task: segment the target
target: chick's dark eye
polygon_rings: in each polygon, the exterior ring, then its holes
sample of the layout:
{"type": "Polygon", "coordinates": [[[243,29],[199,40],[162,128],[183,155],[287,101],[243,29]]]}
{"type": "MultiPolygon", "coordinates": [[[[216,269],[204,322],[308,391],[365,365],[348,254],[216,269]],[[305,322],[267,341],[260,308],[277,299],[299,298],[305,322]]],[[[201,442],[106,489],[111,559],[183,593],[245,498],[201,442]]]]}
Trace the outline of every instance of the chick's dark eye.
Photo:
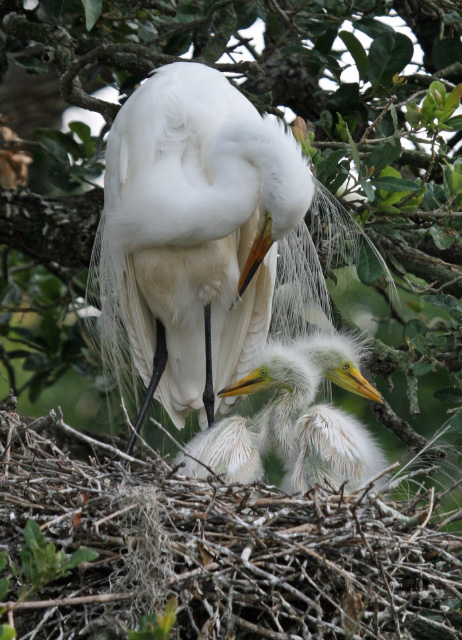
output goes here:
{"type": "Polygon", "coordinates": [[[343,371],[344,370],[348,370],[349,369],[349,365],[348,363],[344,363],[342,366],[343,371]]]}
{"type": "Polygon", "coordinates": [[[265,369],[261,369],[261,373],[260,371],[262,377],[266,377],[267,373],[265,369]]]}

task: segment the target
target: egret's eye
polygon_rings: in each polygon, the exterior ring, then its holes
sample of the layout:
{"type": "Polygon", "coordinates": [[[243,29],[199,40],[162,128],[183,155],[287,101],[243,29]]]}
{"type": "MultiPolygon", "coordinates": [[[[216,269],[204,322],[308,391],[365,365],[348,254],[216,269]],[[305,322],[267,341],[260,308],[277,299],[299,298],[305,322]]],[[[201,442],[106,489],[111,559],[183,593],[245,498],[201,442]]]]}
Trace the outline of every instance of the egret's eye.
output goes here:
{"type": "Polygon", "coordinates": [[[267,371],[265,369],[261,369],[260,373],[261,377],[266,377],[267,375],[267,371]]]}
{"type": "Polygon", "coordinates": [[[348,370],[350,366],[349,363],[344,363],[341,365],[343,370],[348,370]]]}

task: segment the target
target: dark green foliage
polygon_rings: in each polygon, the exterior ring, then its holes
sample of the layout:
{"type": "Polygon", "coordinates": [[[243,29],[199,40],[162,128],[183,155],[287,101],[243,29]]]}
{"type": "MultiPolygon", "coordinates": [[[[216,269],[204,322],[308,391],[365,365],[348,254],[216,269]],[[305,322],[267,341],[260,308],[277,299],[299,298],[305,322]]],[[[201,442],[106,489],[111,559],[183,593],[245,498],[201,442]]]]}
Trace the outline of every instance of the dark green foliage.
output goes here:
{"type": "Polygon", "coordinates": [[[31,585],[25,588],[28,593],[34,591],[51,582],[67,575],[73,569],[83,562],[90,562],[98,557],[98,553],[89,549],[81,548],[74,552],[70,557],[62,551],[57,551],[54,543],[47,543],[43,534],[35,521],[29,519],[24,531],[25,543],[20,554],[23,574],[31,585]]]}

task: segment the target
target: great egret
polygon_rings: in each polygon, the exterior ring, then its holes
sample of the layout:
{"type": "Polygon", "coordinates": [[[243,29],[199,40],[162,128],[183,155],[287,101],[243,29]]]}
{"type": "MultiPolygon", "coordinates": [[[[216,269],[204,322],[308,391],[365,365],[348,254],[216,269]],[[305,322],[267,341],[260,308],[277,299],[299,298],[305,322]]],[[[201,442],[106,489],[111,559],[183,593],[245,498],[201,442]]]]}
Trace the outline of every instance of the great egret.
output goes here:
{"type": "MultiPolygon", "coordinates": [[[[302,221],[312,199],[314,188],[311,173],[291,133],[271,117],[261,117],[251,103],[219,72],[198,63],[177,62],[161,68],[135,91],[119,111],[110,132],[106,151],[105,206],[92,268],[101,300],[101,343],[105,368],[123,385],[133,386],[133,376],[127,370],[128,359],[148,390],[134,429],[139,430],[154,392],[178,428],[182,428],[187,412],[205,407],[209,425],[214,417],[214,386],[220,388],[240,377],[267,336],[276,271],[276,247],[272,244],[299,226],[306,240],[306,229],[302,221]],[[233,301],[247,289],[244,300],[230,311],[233,301]]],[[[292,271],[312,274],[305,279],[314,301],[327,312],[327,293],[315,250],[299,247],[292,271]]],[[[133,433],[126,450],[131,450],[135,438],[133,433]]],[[[217,407],[220,413],[227,411],[227,406],[217,407]]]]}
{"type": "MultiPolygon", "coordinates": [[[[382,402],[381,394],[362,375],[359,368],[366,346],[352,335],[333,331],[318,331],[307,337],[299,339],[289,346],[276,343],[269,345],[257,359],[258,366],[252,373],[221,391],[221,396],[250,394],[261,389],[280,388],[282,394],[288,394],[287,403],[282,403],[282,413],[274,412],[270,430],[279,455],[284,462],[292,457],[297,444],[294,438],[294,423],[310,406],[314,402],[322,375],[346,390],[377,402],[382,402]],[[284,370],[285,366],[293,381],[290,385],[279,372],[284,370]],[[296,373],[304,370],[305,384],[298,382],[294,377],[296,373]],[[261,370],[266,374],[262,378],[261,370]],[[290,419],[287,408],[290,407],[290,419]]],[[[277,401],[275,408],[281,406],[277,401]]]]}
{"type": "Polygon", "coordinates": [[[351,490],[387,466],[386,458],[379,445],[360,421],[346,412],[331,405],[322,404],[310,407],[309,411],[298,420],[295,426],[294,437],[295,446],[290,457],[285,462],[286,471],[282,484],[283,490],[289,494],[304,493],[315,483],[329,486],[337,491],[344,482],[351,490]]]}
{"type": "MultiPolygon", "coordinates": [[[[330,318],[329,296],[315,247],[303,219],[311,202],[318,203],[310,219],[316,235],[326,239],[322,247],[327,271],[333,255],[354,255],[360,238],[367,240],[351,217],[316,183],[291,133],[286,133],[282,124],[268,117],[261,117],[251,103],[219,72],[197,63],[179,62],[161,68],[135,91],[118,113],[108,138],[105,179],[105,208],[93,254],[88,297],[90,305],[94,294],[99,297],[101,312],[99,337],[105,371],[116,381],[123,395],[135,389],[138,376],[148,389],[135,424],[135,433],[140,429],[154,393],[179,429],[190,410],[200,410],[200,424],[213,422],[215,409],[218,416],[226,413],[233,398],[219,399],[215,407],[213,390],[240,378],[267,337],[270,318],[276,335],[290,338],[305,329],[303,319],[308,305],[330,318]],[[275,304],[271,313],[274,284],[294,284],[290,304],[275,304]],[[246,291],[242,302],[230,310],[231,304],[246,291]],[[205,348],[200,336],[205,334],[205,348]]],[[[131,451],[136,435],[132,433],[126,451],[131,451]]]]}
{"type": "Polygon", "coordinates": [[[181,452],[175,459],[176,464],[182,463],[183,467],[181,471],[183,475],[191,477],[205,478],[210,474],[205,465],[216,473],[222,476],[225,481],[230,483],[239,482],[243,484],[249,484],[260,480],[264,472],[262,463],[260,435],[258,430],[263,417],[258,414],[250,420],[240,416],[225,418],[207,430],[199,432],[191,441],[186,444],[186,451],[191,457],[181,452]]]}
{"type": "Polygon", "coordinates": [[[364,360],[368,353],[368,345],[367,341],[351,333],[337,331],[330,327],[325,327],[321,329],[314,329],[311,333],[297,342],[300,353],[305,354],[311,364],[320,370],[326,379],[334,383],[348,391],[376,402],[382,402],[381,394],[365,379],[360,370],[364,360]]]}
{"type": "MultiPolygon", "coordinates": [[[[275,390],[276,394],[255,416],[248,418],[237,416],[226,418],[207,431],[200,433],[186,445],[187,452],[202,461],[218,473],[222,473],[227,481],[252,482],[260,479],[263,473],[261,458],[271,445],[271,431],[275,432],[283,424],[293,425],[301,412],[313,399],[320,381],[320,375],[315,371],[309,371],[294,349],[275,345],[265,350],[264,363],[256,372],[219,392],[221,397],[230,397],[257,391],[261,388],[275,390]]],[[[184,474],[199,477],[207,477],[207,471],[204,467],[181,453],[175,461],[185,463],[184,474]]]]}
{"type": "MultiPolygon", "coordinates": [[[[375,401],[381,402],[380,393],[360,374],[359,367],[365,345],[352,336],[333,332],[318,332],[309,338],[298,340],[290,348],[276,343],[267,347],[259,357],[257,368],[247,376],[219,392],[222,397],[250,394],[264,389],[277,391],[274,396],[254,417],[231,416],[207,431],[200,433],[186,445],[187,451],[229,481],[252,482],[262,478],[261,458],[274,442],[287,471],[284,482],[285,489],[293,493],[301,490],[312,479],[338,487],[346,479],[362,479],[370,468],[374,473],[379,465],[386,466],[379,448],[358,421],[347,414],[328,405],[312,407],[322,376],[332,380],[341,387],[375,401]],[[311,443],[310,473],[307,477],[307,443],[311,443]],[[303,425],[297,430],[296,425],[301,423],[304,415],[303,425]],[[324,425],[317,424],[324,419],[324,425]]],[[[207,477],[207,468],[181,453],[175,461],[184,463],[184,475],[207,477]]]]}

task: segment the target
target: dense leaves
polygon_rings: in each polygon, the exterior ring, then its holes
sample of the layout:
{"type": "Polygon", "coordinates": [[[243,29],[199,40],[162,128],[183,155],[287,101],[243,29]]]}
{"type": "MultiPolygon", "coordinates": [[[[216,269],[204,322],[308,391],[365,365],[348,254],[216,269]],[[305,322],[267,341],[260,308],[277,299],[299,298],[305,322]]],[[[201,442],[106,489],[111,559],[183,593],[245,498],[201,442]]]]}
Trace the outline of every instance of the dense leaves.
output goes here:
{"type": "Polygon", "coordinates": [[[28,594],[50,582],[67,575],[69,571],[75,568],[83,562],[90,562],[98,557],[98,553],[90,549],[80,548],[70,556],[61,551],[57,551],[55,545],[47,542],[37,523],[29,519],[24,531],[25,543],[20,554],[23,574],[30,583],[26,588],[28,594]]]}

